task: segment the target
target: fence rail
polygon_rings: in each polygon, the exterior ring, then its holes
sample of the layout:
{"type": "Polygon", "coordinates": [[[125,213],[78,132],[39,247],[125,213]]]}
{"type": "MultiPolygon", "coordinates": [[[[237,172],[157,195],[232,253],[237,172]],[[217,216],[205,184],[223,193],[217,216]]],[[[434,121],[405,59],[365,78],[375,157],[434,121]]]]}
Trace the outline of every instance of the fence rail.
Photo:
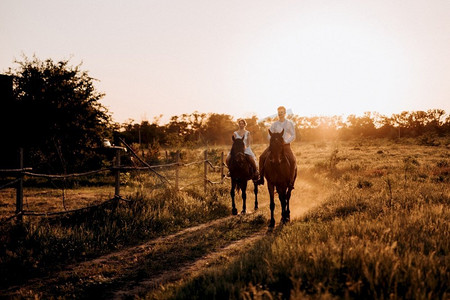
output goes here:
{"type": "Polygon", "coordinates": [[[45,174],[33,173],[31,168],[23,168],[23,149],[19,149],[19,168],[13,169],[0,169],[0,177],[17,177],[13,180],[0,186],[0,190],[8,187],[15,186],[16,190],[16,207],[15,214],[4,219],[0,220],[0,225],[15,218],[19,221],[22,221],[23,216],[49,216],[58,215],[91,209],[91,208],[103,206],[109,203],[113,203],[117,206],[118,201],[130,202],[131,200],[124,198],[120,195],[120,173],[132,171],[150,171],[157,175],[164,184],[168,184],[179,191],[180,168],[200,164],[204,164],[203,180],[204,192],[206,193],[208,184],[222,184],[224,181],[224,168],[226,167],[224,163],[224,152],[221,153],[221,161],[219,166],[215,166],[212,162],[208,160],[208,151],[204,150],[204,159],[199,161],[184,163],[180,162],[180,152],[177,150],[176,162],[167,164],[157,165],[150,165],[139,157],[129,145],[122,141],[131,154],[139,160],[145,166],[124,166],[120,163],[122,147],[114,147],[116,152],[112,167],[89,171],[81,173],[65,174],[45,174]],[[99,204],[71,210],[66,210],[58,212],[41,212],[27,211],[23,209],[23,201],[24,197],[23,182],[25,176],[32,177],[54,179],[64,179],[80,177],[102,173],[111,171],[114,175],[114,197],[99,204]],[[175,168],[175,185],[173,186],[166,177],[157,172],[156,169],[161,169],[164,168],[175,168]],[[208,167],[215,171],[220,171],[220,181],[215,182],[208,179],[208,167]]]}

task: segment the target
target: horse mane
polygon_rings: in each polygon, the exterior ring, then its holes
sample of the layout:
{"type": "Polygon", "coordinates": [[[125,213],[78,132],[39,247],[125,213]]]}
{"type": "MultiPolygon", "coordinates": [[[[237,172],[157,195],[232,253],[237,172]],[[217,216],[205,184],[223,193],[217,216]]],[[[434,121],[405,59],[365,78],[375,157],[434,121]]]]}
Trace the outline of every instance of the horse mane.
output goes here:
{"type": "Polygon", "coordinates": [[[272,133],[269,129],[270,140],[269,147],[269,151],[273,153],[274,152],[279,151],[282,153],[284,153],[284,147],[283,149],[284,139],[283,141],[284,128],[283,131],[279,133],[272,133]]]}
{"type": "Polygon", "coordinates": [[[244,153],[245,149],[245,145],[243,139],[244,138],[235,138],[233,134],[232,138],[233,142],[232,147],[230,153],[231,156],[235,156],[238,153],[244,153]]]}

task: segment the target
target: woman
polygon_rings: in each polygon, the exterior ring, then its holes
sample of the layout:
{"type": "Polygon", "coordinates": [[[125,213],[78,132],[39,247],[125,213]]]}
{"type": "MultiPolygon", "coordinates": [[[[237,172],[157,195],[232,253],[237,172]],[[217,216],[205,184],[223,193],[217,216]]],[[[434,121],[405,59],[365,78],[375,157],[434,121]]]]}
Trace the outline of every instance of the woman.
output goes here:
{"type": "MultiPolygon", "coordinates": [[[[252,137],[249,131],[245,129],[247,125],[246,121],[243,119],[238,119],[238,121],[239,129],[233,133],[234,137],[240,139],[244,138],[245,149],[244,153],[246,154],[247,159],[252,166],[254,173],[253,179],[256,180],[259,178],[259,174],[257,164],[257,159],[251,148],[252,137]]],[[[229,152],[226,160],[227,167],[229,164],[230,157],[230,153],[229,152]]]]}

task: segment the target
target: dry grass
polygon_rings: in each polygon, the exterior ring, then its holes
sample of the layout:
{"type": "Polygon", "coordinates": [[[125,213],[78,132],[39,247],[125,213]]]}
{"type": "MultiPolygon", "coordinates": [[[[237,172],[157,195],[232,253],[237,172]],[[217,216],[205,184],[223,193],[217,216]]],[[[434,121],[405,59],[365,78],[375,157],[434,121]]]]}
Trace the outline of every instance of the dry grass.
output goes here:
{"type": "MultiPolygon", "coordinates": [[[[449,146],[442,143],[437,147],[425,146],[411,139],[402,144],[382,139],[342,142],[298,143],[293,148],[298,160],[299,176],[291,201],[292,223],[286,226],[280,226],[235,260],[230,258],[195,276],[188,276],[176,284],[171,284],[146,295],[149,299],[242,298],[266,299],[277,298],[375,298],[448,298],[450,233],[449,146]]],[[[132,205],[120,205],[117,210],[109,207],[54,219],[27,219],[24,224],[2,228],[0,259],[3,286],[11,284],[25,274],[29,276],[39,276],[63,262],[86,259],[130,245],[230,214],[228,183],[220,187],[211,187],[206,195],[202,192],[203,164],[195,164],[181,171],[181,192],[175,192],[163,185],[157,177],[133,173],[123,174],[123,194],[136,200],[132,205]]],[[[170,262],[187,260],[206,253],[257,230],[268,214],[266,186],[260,190],[260,213],[259,222],[248,227],[235,226],[227,235],[226,228],[218,227],[178,244],[162,245],[157,250],[164,254],[162,262],[152,255],[142,265],[147,276],[156,270],[162,271],[170,262]],[[183,254],[181,260],[177,259],[176,253],[183,254]]],[[[110,197],[115,188],[104,185],[95,187],[66,189],[65,206],[70,209],[99,202],[110,197]]],[[[26,187],[27,206],[31,210],[63,210],[60,190],[26,187]]],[[[0,214],[13,211],[14,195],[13,190],[3,190],[0,195],[0,214]]],[[[203,149],[192,149],[183,151],[183,162],[203,161],[203,149]]],[[[220,151],[227,153],[227,147],[214,149],[210,159],[216,166],[220,160],[220,151]]],[[[173,183],[175,173],[173,169],[162,173],[173,183]]],[[[254,145],[253,150],[258,155],[264,150],[265,145],[254,145]]],[[[212,181],[219,181],[218,172],[209,174],[212,181]]],[[[87,290],[79,286],[81,295],[87,290]]],[[[278,202],[275,214],[280,215],[278,202]]]]}
{"type": "MultiPolygon", "coordinates": [[[[448,170],[450,159],[449,146],[429,147],[412,143],[396,144],[389,141],[369,141],[299,144],[294,150],[298,158],[300,182],[294,191],[294,197],[302,198],[306,189],[304,181],[320,185],[327,200],[321,206],[314,208],[302,218],[293,221],[290,225],[278,228],[277,233],[258,243],[253,249],[236,259],[234,263],[213,271],[208,271],[160,294],[156,298],[163,299],[201,299],[205,298],[228,299],[274,299],[281,298],[301,299],[305,298],[322,299],[340,298],[391,299],[413,298],[418,299],[446,299],[449,293],[448,286],[450,274],[450,227],[450,176],[448,170]]],[[[154,299],[156,294],[148,294],[147,298],[154,299]]]]}

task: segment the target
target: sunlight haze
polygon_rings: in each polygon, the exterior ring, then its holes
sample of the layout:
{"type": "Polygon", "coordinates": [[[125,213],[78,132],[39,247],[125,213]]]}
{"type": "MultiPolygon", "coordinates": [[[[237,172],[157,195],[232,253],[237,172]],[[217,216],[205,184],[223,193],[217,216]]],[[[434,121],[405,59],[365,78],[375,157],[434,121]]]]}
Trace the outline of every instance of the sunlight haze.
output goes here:
{"type": "Polygon", "coordinates": [[[108,107],[117,123],[132,119],[138,122],[163,115],[162,122],[167,122],[171,116],[195,112],[229,114],[235,117],[247,117],[254,114],[261,118],[275,114],[277,106],[284,105],[299,116],[322,115],[361,114],[366,111],[375,111],[388,115],[406,110],[424,110],[439,108],[450,112],[450,0],[377,1],[254,1],[179,1],[37,1],[5,0],[0,3],[0,37],[2,44],[0,55],[0,72],[15,66],[14,59],[22,60],[22,53],[30,58],[34,54],[40,59],[70,59],[72,66],[83,62],[81,68],[98,80],[97,89],[106,94],[101,103],[108,107]]]}

